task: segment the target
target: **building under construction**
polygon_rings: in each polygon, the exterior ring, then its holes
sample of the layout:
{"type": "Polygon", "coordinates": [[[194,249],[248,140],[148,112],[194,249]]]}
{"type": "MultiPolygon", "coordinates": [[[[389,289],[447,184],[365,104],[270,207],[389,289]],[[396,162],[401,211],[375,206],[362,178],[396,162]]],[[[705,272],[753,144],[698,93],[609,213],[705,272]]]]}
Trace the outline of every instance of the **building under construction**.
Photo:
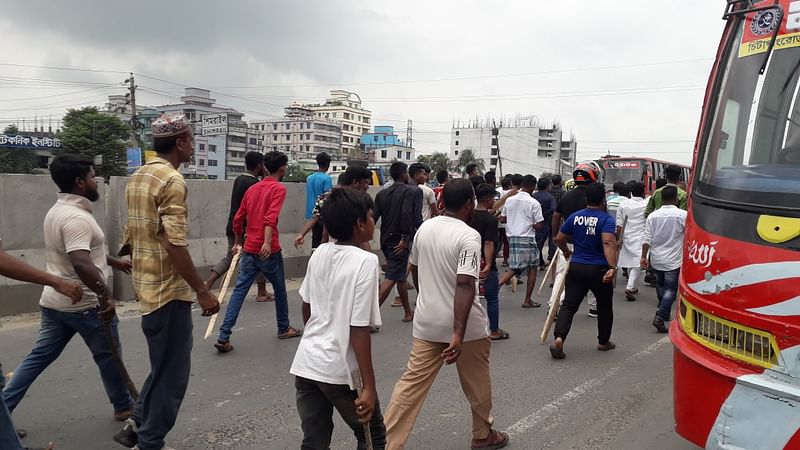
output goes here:
{"type": "Polygon", "coordinates": [[[559,174],[569,177],[576,163],[577,142],[573,134],[566,136],[559,123],[543,123],[535,116],[518,116],[511,118],[477,118],[465,121],[457,120],[453,122],[451,134],[450,158],[457,161],[465,150],[470,150],[476,158],[483,161],[485,170],[493,170],[500,176],[514,173],[540,175],[544,173],[559,174]]]}

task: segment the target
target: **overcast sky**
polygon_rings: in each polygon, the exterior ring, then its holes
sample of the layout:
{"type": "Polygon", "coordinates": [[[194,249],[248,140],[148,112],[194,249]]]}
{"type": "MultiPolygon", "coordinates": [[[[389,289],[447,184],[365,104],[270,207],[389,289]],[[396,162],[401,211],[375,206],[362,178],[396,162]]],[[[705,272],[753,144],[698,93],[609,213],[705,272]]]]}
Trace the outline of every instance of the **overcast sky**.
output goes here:
{"type": "Polygon", "coordinates": [[[646,155],[690,163],[704,89],[723,26],[724,1],[671,0],[667,2],[576,1],[351,1],[315,0],[286,2],[226,1],[171,1],[105,2],[86,0],[41,3],[19,0],[4,0],[0,22],[3,49],[0,68],[0,123],[16,122],[18,118],[58,119],[67,106],[102,105],[107,94],[123,94],[125,73],[59,70],[9,65],[51,66],[136,73],[139,104],[154,105],[177,102],[184,85],[209,88],[219,103],[241,109],[249,120],[281,115],[283,106],[294,101],[322,101],[332,87],[356,91],[373,114],[373,125],[394,125],[404,137],[407,118],[414,121],[415,148],[426,153],[449,150],[449,131],[454,118],[536,116],[545,123],[556,121],[578,138],[579,160],[607,153],[646,155]]]}

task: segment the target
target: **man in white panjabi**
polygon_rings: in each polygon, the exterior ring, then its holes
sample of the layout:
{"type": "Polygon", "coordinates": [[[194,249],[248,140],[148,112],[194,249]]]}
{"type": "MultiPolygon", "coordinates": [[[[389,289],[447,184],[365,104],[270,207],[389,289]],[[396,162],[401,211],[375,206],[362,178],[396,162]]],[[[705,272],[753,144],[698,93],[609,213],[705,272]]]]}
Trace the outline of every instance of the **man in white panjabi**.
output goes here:
{"type": "Polygon", "coordinates": [[[640,263],[645,226],[645,210],[647,203],[644,197],[644,185],[641,181],[631,185],[631,198],[625,199],[620,203],[616,218],[617,236],[622,232],[622,246],[619,256],[618,265],[628,270],[628,278],[625,294],[627,301],[635,301],[638,290],[637,284],[642,271],[640,263]]]}

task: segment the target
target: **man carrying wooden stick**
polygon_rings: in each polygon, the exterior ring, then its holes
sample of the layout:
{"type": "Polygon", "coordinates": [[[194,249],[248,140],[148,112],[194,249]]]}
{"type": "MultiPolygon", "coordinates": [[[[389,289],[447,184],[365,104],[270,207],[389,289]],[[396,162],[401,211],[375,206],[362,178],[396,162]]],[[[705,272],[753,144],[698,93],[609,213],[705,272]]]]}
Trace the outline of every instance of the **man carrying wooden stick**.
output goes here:
{"type": "Polygon", "coordinates": [[[558,315],[554,332],[555,342],[550,348],[551,356],[556,359],[563,359],[565,355],[563,347],[575,314],[588,291],[592,291],[597,299],[598,325],[598,350],[605,351],[614,349],[615,345],[610,339],[613,323],[613,280],[617,270],[617,244],[614,219],[604,211],[605,186],[601,183],[592,183],[586,189],[587,207],[568,216],[554,240],[570,263],[566,277],[565,297],[558,315]],[[574,252],[567,247],[567,239],[572,237],[574,252]]]}
{"type": "Polygon", "coordinates": [[[41,327],[35,346],[18,367],[2,394],[9,410],[13,412],[37,377],[55,361],[75,335],[79,334],[87,345],[99,370],[108,397],[114,409],[114,419],[122,422],[133,414],[134,402],[125,379],[114,360],[112,347],[106,334],[104,321],[110,321],[113,340],[117,351],[121,351],[113,300],[105,309],[98,307],[98,296],[109,290],[104,286],[111,274],[110,267],[129,273],[132,263],[108,256],[104,234],[92,214],[92,203],[100,199],[92,159],[72,154],[64,154],[56,157],[50,165],[51,176],[59,189],[58,200],[45,217],[43,228],[48,272],[63,278],[81,282],[84,292],[82,299],[76,303],[50,286],[44,289],[39,302],[41,310],[41,327]]]}
{"type": "Polygon", "coordinates": [[[303,318],[306,328],[297,350],[290,372],[295,376],[296,402],[303,433],[302,449],[326,449],[330,447],[333,428],[332,414],[334,407],[356,435],[358,449],[373,448],[383,450],[386,432],[378,400],[371,351],[370,326],[381,326],[380,308],[378,302],[379,273],[380,267],[377,256],[362,247],[373,238],[375,224],[372,214],[373,201],[369,195],[359,189],[332,189],[322,208],[322,222],[335,242],[321,244],[310,257],[307,273],[299,292],[303,302],[303,318]]]}
{"type": "Polygon", "coordinates": [[[142,450],[160,450],[165,447],[164,438],[174,425],[187,388],[191,371],[192,327],[191,307],[195,294],[204,316],[214,315],[219,309],[219,303],[198,273],[188,250],[187,227],[187,189],[184,178],[177,169],[183,163],[190,161],[194,150],[193,128],[184,114],[163,114],[152,123],[153,144],[158,156],[144,165],[132,175],[126,189],[128,217],[121,254],[133,254],[133,282],[142,314],[141,326],[147,341],[151,370],[144,384],[132,417],[113,439],[120,444],[142,450]]]}

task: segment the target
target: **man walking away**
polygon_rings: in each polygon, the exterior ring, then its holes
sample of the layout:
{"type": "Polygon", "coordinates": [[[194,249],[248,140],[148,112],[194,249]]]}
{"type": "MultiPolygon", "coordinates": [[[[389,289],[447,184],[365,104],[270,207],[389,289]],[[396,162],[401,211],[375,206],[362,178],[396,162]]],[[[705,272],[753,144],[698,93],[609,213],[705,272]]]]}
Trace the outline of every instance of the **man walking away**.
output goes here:
{"type": "Polygon", "coordinates": [[[533,198],[539,202],[542,208],[542,214],[544,218],[544,225],[541,231],[536,231],[536,240],[539,256],[539,262],[540,270],[545,270],[545,261],[543,255],[544,245],[549,239],[551,234],[550,229],[552,218],[556,208],[556,200],[549,192],[550,183],[550,178],[542,177],[537,184],[537,191],[532,194],[533,198]]]}
{"type": "Polygon", "coordinates": [[[467,178],[480,175],[480,172],[477,164],[475,163],[470,163],[465,166],[465,172],[464,177],[467,178]]]}
{"type": "Polygon", "coordinates": [[[682,209],[678,208],[679,196],[678,187],[667,185],[661,192],[662,207],[655,211],[647,217],[642,248],[641,266],[647,269],[649,256],[649,265],[654,270],[656,278],[656,289],[659,305],[653,323],[654,327],[660,332],[664,333],[668,331],[665,324],[671,317],[672,306],[677,294],[679,272],[682,261],[683,242],[687,212],[682,209]]]}
{"type": "MultiPolygon", "coordinates": [[[[306,208],[305,219],[310,220],[315,202],[320,195],[332,189],[332,179],[327,173],[330,166],[331,158],[326,152],[322,152],[316,155],[316,160],[318,167],[318,171],[308,176],[306,180],[306,208]]],[[[321,224],[317,224],[312,231],[312,250],[318,247],[322,240],[323,229],[321,224]]]]}
{"type": "Polygon", "coordinates": [[[302,449],[329,449],[333,428],[332,413],[334,407],[357,437],[357,448],[367,448],[364,424],[369,424],[372,448],[383,449],[385,445],[385,428],[378,400],[371,351],[370,326],[381,326],[378,298],[379,271],[380,266],[377,256],[361,248],[373,238],[375,225],[372,215],[373,200],[365,192],[352,189],[334,189],[323,205],[322,214],[326,229],[336,242],[323,244],[312,254],[306,275],[299,292],[303,300],[303,318],[305,325],[305,333],[300,342],[290,372],[295,375],[296,402],[303,432],[302,449]],[[354,376],[354,372],[360,375],[364,390],[358,395],[359,383],[354,376]]]}
{"type": "Polygon", "coordinates": [[[105,285],[111,274],[110,266],[130,274],[131,263],[108,256],[104,234],[92,213],[92,203],[100,199],[92,159],[71,154],[63,154],[56,157],[50,165],[51,176],[59,189],[58,200],[45,217],[43,228],[48,272],[57,276],[82,283],[83,293],[81,301],[76,303],[51,287],[45,287],[40,298],[41,326],[35,346],[18,367],[2,394],[9,411],[13,412],[37,377],[55,361],[76,333],[80,335],[92,354],[101,376],[108,397],[114,409],[114,420],[124,421],[133,414],[134,402],[113,357],[103,321],[110,321],[113,337],[117,350],[121,351],[113,300],[109,300],[109,307],[103,310],[98,307],[98,295],[107,295],[112,291],[105,285]]]}
{"type": "Polygon", "coordinates": [[[436,216],[439,215],[439,210],[437,206],[436,197],[433,189],[427,186],[426,184],[429,178],[430,168],[422,163],[415,171],[416,172],[412,175],[412,168],[415,168],[413,163],[409,170],[409,174],[414,180],[414,181],[421,192],[421,219],[424,221],[436,216]]]}
{"type": "Polygon", "coordinates": [[[494,187],[488,184],[478,185],[476,192],[477,203],[474,216],[469,225],[481,234],[481,263],[480,278],[486,300],[490,329],[490,339],[495,340],[509,339],[509,333],[499,328],[499,279],[496,261],[496,253],[499,245],[498,228],[498,220],[495,215],[488,211],[494,202],[496,192],[494,187]]]}
{"type": "MultiPolygon", "coordinates": [[[[263,164],[263,156],[260,152],[250,151],[245,156],[246,172],[238,176],[234,182],[231,195],[231,204],[226,229],[226,235],[228,242],[226,256],[211,269],[210,277],[206,280],[207,289],[212,289],[217,280],[225,274],[229,268],[232,261],[235,238],[233,231],[233,219],[241,204],[244,195],[248,189],[258,183],[260,178],[266,174],[263,164]]],[[[266,285],[266,280],[260,273],[256,281],[258,290],[256,300],[258,302],[274,301],[274,295],[267,292],[266,285]]]]}
{"type": "Polygon", "coordinates": [[[644,236],[645,222],[644,211],[646,204],[644,197],[644,183],[635,181],[630,187],[632,198],[623,200],[620,204],[616,220],[617,234],[622,240],[622,246],[619,256],[619,266],[628,270],[628,279],[625,294],[627,301],[635,301],[638,290],[637,284],[641,274],[640,262],[641,258],[642,243],[644,236]]]}
{"type": "MultiPolygon", "coordinates": [[[[567,218],[574,213],[587,207],[586,192],[586,186],[594,182],[598,181],[600,173],[598,167],[592,163],[582,163],[578,165],[573,173],[573,180],[575,184],[575,188],[565,193],[557,205],[551,224],[551,234],[554,238],[561,228],[562,224],[562,220],[567,218]]],[[[597,318],[597,301],[590,290],[588,301],[589,308],[588,317],[597,318]]]]}
{"type": "MultiPolygon", "coordinates": [[[[503,268],[508,266],[509,252],[509,245],[506,232],[506,223],[500,219],[498,227],[500,245],[502,248],[502,256],[503,260],[502,264],[503,268]]],[[[496,201],[495,204],[505,197],[508,192],[512,189],[511,175],[507,175],[501,179],[501,186],[497,188],[497,194],[495,197],[496,201]]],[[[499,211],[493,204],[491,210],[496,211],[496,216],[500,216],[499,211]]]]}
{"type": "Polygon", "coordinates": [[[613,191],[607,196],[606,203],[607,207],[607,211],[610,216],[616,220],[618,210],[621,202],[628,197],[627,187],[625,183],[621,181],[613,183],[613,191]]]}
{"type": "Polygon", "coordinates": [[[522,180],[520,193],[509,198],[505,203],[503,216],[506,218],[507,226],[506,230],[510,246],[510,254],[509,269],[500,278],[499,282],[501,286],[507,283],[515,276],[526,274],[526,292],[524,300],[521,306],[525,308],[539,308],[541,304],[532,300],[533,293],[535,286],[539,261],[538,248],[536,242],[536,234],[544,231],[544,219],[541,205],[531,195],[536,185],[536,178],[531,175],[525,175],[522,180]]]}
{"type": "MultiPolygon", "coordinates": [[[[2,248],[2,239],[0,239],[0,275],[13,279],[52,287],[55,291],[69,299],[74,305],[81,301],[83,294],[82,286],[77,282],[54,276],[30,266],[25,263],[10,256],[2,248]]],[[[27,447],[23,447],[18,434],[11,419],[11,415],[6,405],[2,395],[0,395],[0,448],[11,450],[53,450],[52,443],[46,449],[27,447]]],[[[0,391],[4,386],[5,380],[4,373],[0,363],[0,391]]]]}
{"type": "Polygon", "coordinates": [[[437,203],[437,207],[440,213],[443,212],[443,205],[441,197],[442,191],[444,187],[449,181],[449,174],[447,170],[440,170],[436,175],[438,186],[433,189],[437,203]]]}
{"type": "Polygon", "coordinates": [[[567,259],[571,258],[566,278],[565,299],[559,311],[554,331],[555,342],[550,348],[551,356],[556,359],[564,359],[563,346],[571,327],[574,316],[588,291],[592,291],[596,296],[598,317],[598,350],[605,351],[614,349],[615,345],[610,339],[613,323],[613,279],[617,270],[617,245],[614,220],[604,211],[605,187],[602,183],[592,183],[586,190],[588,207],[569,216],[565,221],[555,241],[567,259]],[[574,247],[574,252],[567,247],[567,241],[571,236],[574,247]]]}
{"type": "Polygon", "coordinates": [[[464,178],[448,183],[443,192],[445,207],[444,215],[426,221],[418,231],[411,255],[412,275],[420,288],[413,330],[413,344],[406,370],[396,385],[386,412],[387,449],[403,449],[430,389],[442,365],[456,363],[461,385],[472,411],[472,434],[471,449],[498,449],[508,444],[508,435],[492,429],[493,420],[491,415],[492,399],[489,360],[491,344],[488,335],[486,313],[478,300],[476,289],[479,274],[481,239],[480,234],[468,225],[474,213],[475,195],[469,181],[464,178]]]}
{"type": "MultiPolygon", "coordinates": [[[[549,189],[549,193],[554,197],[557,206],[565,192],[562,183],[562,176],[557,174],[552,176],[551,181],[552,185],[549,189]]],[[[555,234],[552,229],[552,217],[551,220],[548,224],[548,229],[550,232],[547,237],[548,241],[548,261],[552,260],[556,252],[556,247],[553,239],[555,234]]]]}
{"type": "Polygon", "coordinates": [[[412,214],[413,218],[414,232],[420,227],[423,221],[423,192],[420,186],[427,178],[427,173],[423,164],[419,163],[413,163],[408,168],[409,180],[407,184],[412,189],[413,193],[412,214]]]}
{"type": "Polygon", "coordinates": [[[174,425],[187,388],[191,371],[192,325],[191,306],[195,294],[205,317],[219,312],[219,303],[197,272],[188,250],[187,233],[187,189],[184,178],[177,169],[183,163],[190,161],[194,151],[192,126],[184,114],[174,113],[163,115],[152,122],[153,145],[158,156],[144,165],[133,174],[126,188],[128,218],[121,254],[132,253],[132,278],[142,314],[141,325],[148,347],[151,370],[144,384],[132,417],[114,438],[117,442],[130,448],[137,444],[140,450],[158,450],[164,448],[164,438],[174,425]]]}
{"type": "Polygon", "coordinates": [[[672,186],[676,187],[678,194],[677,207],[685,211],[688,209],[688,197],[686,191],[680,188],[678,184],[681,180],[682,169],[679,166],[671,165],[665,169],[666,179],[666,184],[658,188],[651,196],[647,204],[645,211],[645,217],[647,217],[654,211],[660,208],[663,203],[662,195],[663,189],[667,186],[672,186]]]}
{"type": "Polygon", "coordinates": [[[264,163],[269,175],[256,185],[247,191],[233,222],[235,237],[235,252],[242,251],[239,274],[218,335],[218,342],[214,345],[221,354],[233,350],[230,339],[244,300],[258,274],[262,274],[271,282],[275,295],[275,303],[278,339],[287,339],[301,336],[303,332],[290,326],[287,294],[285,284],[284,268],[278,230],[278,220],[286,195],[286,189],[281,182],[287,168],[288,158],[281,152],[273,151],[265,154],[264,163]],[[245,234],[247,239],[242,241],[245,234]]]}

